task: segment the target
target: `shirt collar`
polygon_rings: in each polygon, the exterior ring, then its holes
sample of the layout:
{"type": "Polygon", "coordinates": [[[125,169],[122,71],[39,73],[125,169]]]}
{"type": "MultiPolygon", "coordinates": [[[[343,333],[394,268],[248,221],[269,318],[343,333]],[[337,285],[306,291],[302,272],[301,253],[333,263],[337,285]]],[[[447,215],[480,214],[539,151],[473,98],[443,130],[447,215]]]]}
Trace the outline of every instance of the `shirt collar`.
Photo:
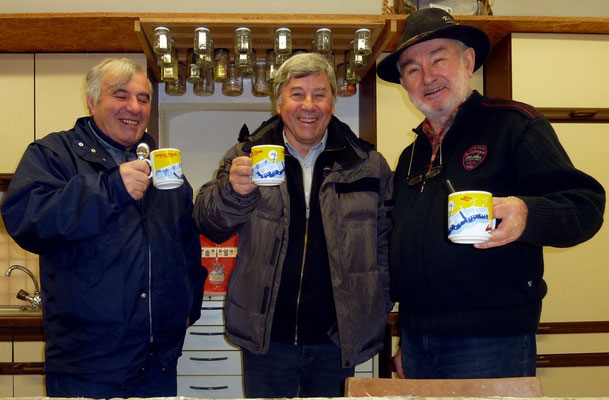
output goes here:
{"type": "Polygon", "coordinates": [[[295,157],[300,160],[307,158],[312,154],[318,155],[325,149],[327,141],[328,135],[328,129],[326,129],[324,135],[320,141],[309,149],[307,157],[303,157],[289,142],[284,128],[282,133],[284,142],[286,147],[291,155],[295,157]]]}

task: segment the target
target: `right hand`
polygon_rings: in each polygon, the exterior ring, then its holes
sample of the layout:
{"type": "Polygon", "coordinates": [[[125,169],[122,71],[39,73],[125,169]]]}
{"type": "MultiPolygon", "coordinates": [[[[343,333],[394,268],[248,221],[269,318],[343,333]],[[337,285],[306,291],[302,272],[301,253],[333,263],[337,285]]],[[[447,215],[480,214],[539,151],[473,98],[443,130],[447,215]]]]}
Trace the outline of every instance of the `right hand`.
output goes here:
{"type": "Polygon", "coordinates": [[[246,195],[255,190],[257,186],[252,182],[251,173],[252,175],[251,158],[247,156],[241,156],[233,159],[229,174],[229,181],[234,191],[241,195],[246,195]]]}
{"type": "Polygon", "coordinates": [[[119,169],[121,177],[127,191],[132,198],[136,200],[142,199],[146,190],[150,183],[148,176],[150,169],[149,165],[144,160],[133,160],[135,161],[126,162],[120,165],[119,169]]]}
{"type": "Polygon", "coordinates": [[[393,361],[396,371],[397,374],[400,378],[405,379],[405,374],[403,369],[402,358],[402,351],[400,346],[395,356],[393,357],[393,361]]]}

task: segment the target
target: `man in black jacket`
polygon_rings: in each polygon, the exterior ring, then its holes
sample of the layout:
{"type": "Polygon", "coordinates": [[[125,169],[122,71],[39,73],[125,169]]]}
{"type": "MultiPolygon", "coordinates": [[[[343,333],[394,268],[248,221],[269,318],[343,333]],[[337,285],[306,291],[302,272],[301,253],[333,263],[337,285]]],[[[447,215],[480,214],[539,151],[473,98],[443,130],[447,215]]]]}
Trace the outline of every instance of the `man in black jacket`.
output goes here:
{"type": "Polygon", "coordinates": [[[44,331],[46,339],[45,357],[46,391],[49,397],[87,397],[94,398],[175,396],[177,391],[176,363],[181,351],[187,325],[199,319],[205,273],[200,263],[200,241],[192,221],[192,190],[188,182],[173,190],[161,190],[149,184],[147,162],[136,159],[135,148],[142,142],[154,148],[154,140],[145,131],[150,115],[151,84],[141,68],[130,60],[110,58],[102,61],[89,71],[86,82],[87,103],[92,116],[79,118],[71,130],[51,133],[28,147],[12,179],[2,210],[7,231],[23,249],[39,254],[44,331]]]}
{"type": "Polygon", "coordinates": [[[573,167],[548,121],[531,106],[522,103],[489,99],[470,89],[471,74],[483,64],[490,50],[490,40],[479,28],[457,24],[451,15],[438,8],[427,8],[408,16],[399,48],[378,65],[379,78],[403,85],[414,104],[426,117],[416,130],[417,138],[401,155],[394,179],[394,229],[390,239],[391,291],[393,300],[400,301],[401,350],[395,359],[399,375],[411,378],[491,378],[534,375],[536,362],[535,333],[539,322],[542,299],[547,291],[543,276],[543,246],[567,247],[589,239],[601,228],[606,194],[599,182],[573,167]],[[493,216],[499,221],[489,241],[472,245],[451,243],[447,238],[447,200],[446,179],[458,190],[481,190],[493,193],[493,216]]]}

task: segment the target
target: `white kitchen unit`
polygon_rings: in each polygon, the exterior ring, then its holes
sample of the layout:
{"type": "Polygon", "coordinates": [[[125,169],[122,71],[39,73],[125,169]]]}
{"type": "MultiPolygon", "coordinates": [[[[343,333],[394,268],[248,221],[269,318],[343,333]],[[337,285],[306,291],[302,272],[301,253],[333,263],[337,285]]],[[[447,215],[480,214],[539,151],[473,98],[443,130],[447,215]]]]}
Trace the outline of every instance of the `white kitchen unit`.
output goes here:
{"type": "Polygon", "coordinates": [[[224,322],[223,318],[224,302],[224,295],[206,295],[203,300],[201,318],[192,325],[187,331],[182,355],[178,362],[178,396],[201,398],[244,398],[243,393],[240,350],[227,342],[224,336],[224,322]]]}

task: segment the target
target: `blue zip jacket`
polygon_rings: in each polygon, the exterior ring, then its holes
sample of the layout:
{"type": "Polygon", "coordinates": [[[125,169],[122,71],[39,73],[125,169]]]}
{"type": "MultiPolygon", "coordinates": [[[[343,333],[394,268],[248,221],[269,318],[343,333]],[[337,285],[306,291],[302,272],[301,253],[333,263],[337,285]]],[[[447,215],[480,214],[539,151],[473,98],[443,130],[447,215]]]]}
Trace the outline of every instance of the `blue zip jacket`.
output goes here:
{"type": "MultiPolygon", "coordinates": [[[[78,119],[73,130],[53,133],[31,144],[27,149],[13,177],[1,212],[8,232],[25,250],[39,254],[44,331],[46,336],[45,367],[47,372],[77,374],[91,381],[123,381],[132,378],[143,365],[148,354],[153,351],[165,367],[174,368],[182,348],[188,317],[192,323],[199,318],[205,272],[200,263],[200,242],[192,221],[192,188],[186,181],[180,188],[160,191],[150,184],[142,200],[136,201],[128,194],[120,176],[118,165],[93,135],[90,116],[78,119]]],[[[153,139],[146,133],[142,139],[154,148],[153,139]]]]}

